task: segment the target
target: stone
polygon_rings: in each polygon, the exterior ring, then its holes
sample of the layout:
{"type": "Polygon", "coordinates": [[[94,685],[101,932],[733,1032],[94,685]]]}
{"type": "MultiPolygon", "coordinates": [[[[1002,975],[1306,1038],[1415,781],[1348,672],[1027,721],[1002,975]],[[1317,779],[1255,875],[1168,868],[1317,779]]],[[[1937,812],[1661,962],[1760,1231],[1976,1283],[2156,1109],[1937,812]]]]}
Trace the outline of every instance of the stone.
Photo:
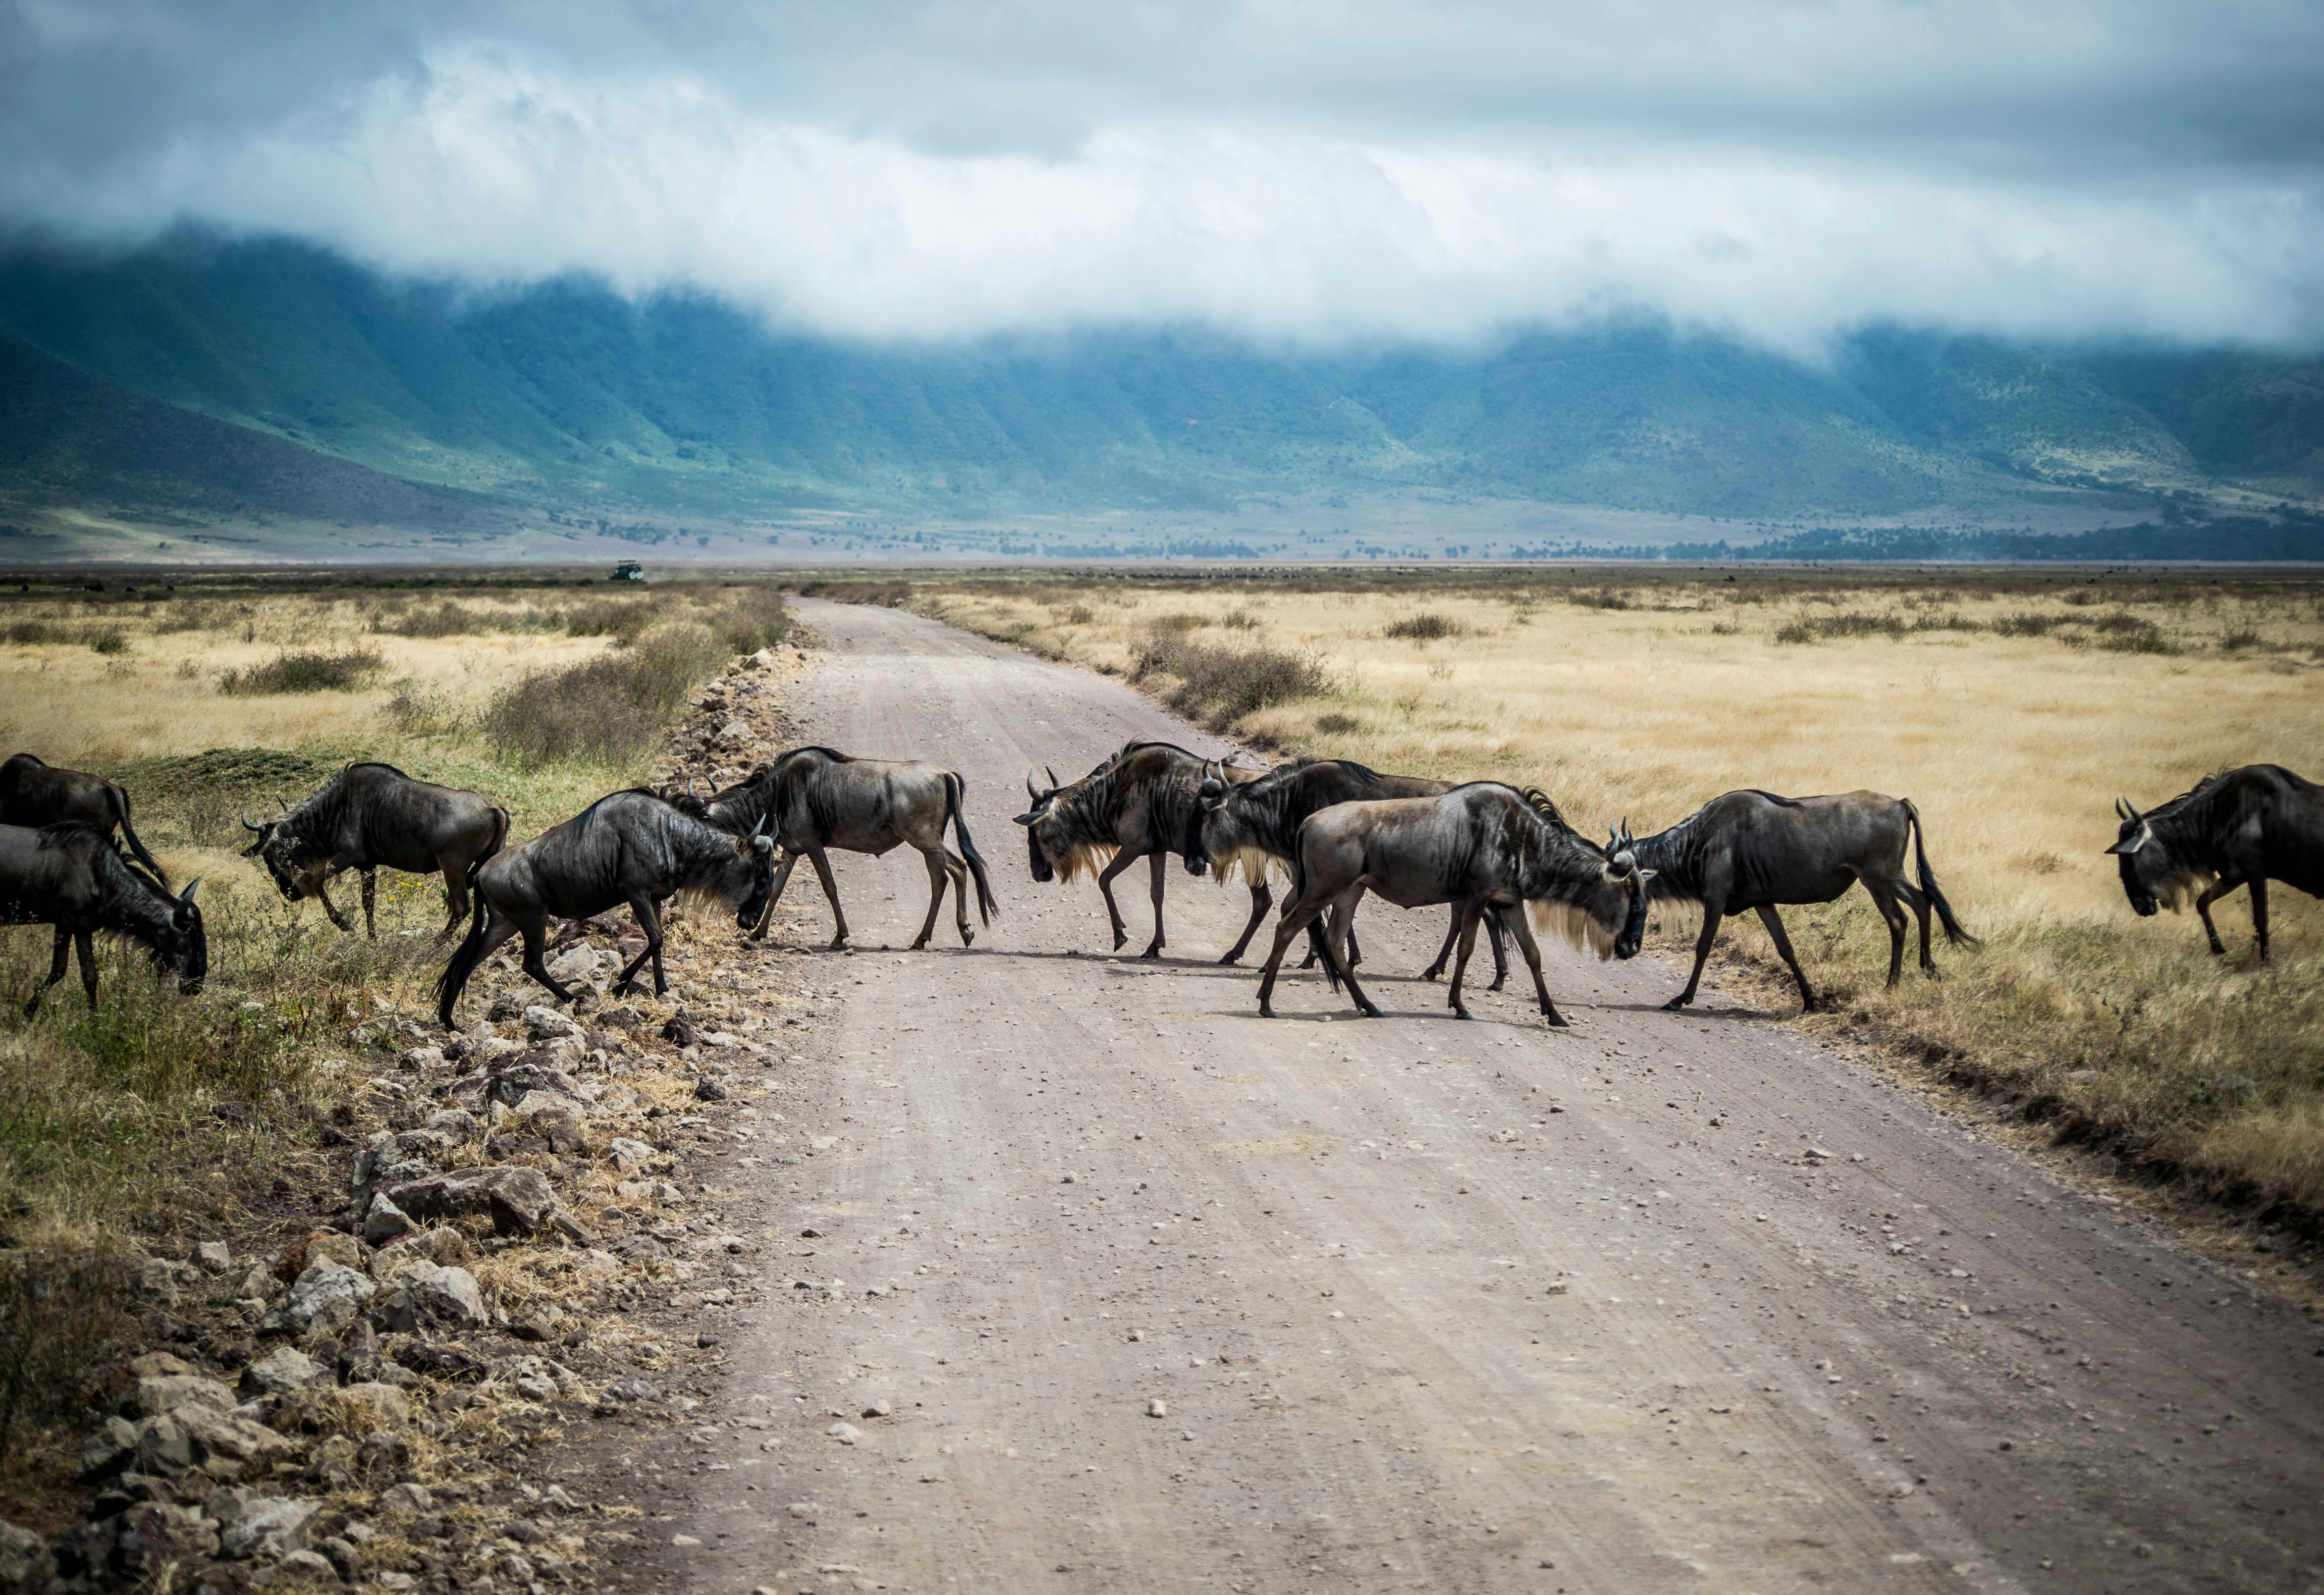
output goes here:
{"type": "Polygon", "coordinates": [[[333,1260],[350,1269],[361,1270],[364,1262],[362,1246],[355,1237],[339,1231],[316,1229],[287,1248],[276,1263],[275,1272],[286,1284],[296,1280],[318,1258],[333,1260]]]}
{"type": "Polygon", "coordinates": [[[535,1041],[568,1037],[577,1039],[583,1037],[583,1030],[573,1019],[551,1007],[536,1005],[524,1008],[522,1018],[528,1036],[535,1041]]]}
{"type": "Polygon", "coordinates": [[[404,1049],[398,1056],[397,1063],[401,1072],[416,1074],[444,1066],[447,1061],[447,1054],[443,1048],[436,1046],[419,1046],[404,1049]]]}
{"type": "Polygon", "coordinates": [[[332,1371],[293,1347],[284,1346],[251,1363],[241,1374],[240,1391],[247,1398],[268,1395],[284,1397],[332,1378],[332,1371]]]}
{"type": "Polygon", "coordinates": [[[282,1293],[286,1287],[269,1263],[261,1262],[253,1266],[235,1290],[237,1299],[268,1302],[282,1293]]]}
{"type": "Polygon", "coordinates": [[[238,1404],[235,1392],[222,1382],[198,1374],[173,1374],[139,1378],[123,1402],[121,1410],[130,1417],[149,1417],[172,1412],[189,1405],[200,1405],[228,1412],[238,1404]]]}
{"type": "Polygon", "coordinates": [[[234,1263],[230,1245],[223,1240],[200,1242],[196,1248],[192,1260],[203,1272],[214,1277],[226,1276],[234,1263]]]}
{"type": "Polygon", "coordinates": [[[363,1239],[374,1247],[383,1247],[415,1231],[418,1225],[384,1194],[374,1195],[363,1222],[363,1239]]]}
{"type": "Polygon", "coordinates": [[[505,1022],[517,1019],[524,1011],[526,1005],[521,988],[504,992],[494,1000],[488,1009],[487,1019],[494,1022],[505,1022]]]}
{"type": "Polygon", "coordinates": [[[293,1587],[309,1583],[337,1582],[338,1575],[329,1561],[317,1551],[303,1548],[287,1553],[260,1581],[268,1587],[293,1587]]]}
{"type": "Polygon", "coordinates": [[[137,1436],[134,1427],[126,1420],[117,1416],[107,1419],[91,1438],[81,1455],[75,1477],[82,1482],[96,1482],[109,1479],[123,1471],[136,1458],[137,1436]]]}
{"type": "Polygon", "coordinates": [[[719,740],[732,743],[746,742],[751,739],[752,733],[748,724],[739,717],[728,719],[718,730],[717,736],[719,740]]]}
{"type": "Polygon", "coordinates": [[[55,1586],[68,1589],[152,1590],[178,1588],[176,1579],[217,1553],[217,1537],[197,1510],[171,1502],[152,1501],[136,1503],[117,1513],[78,1526],[60,1538],[53,1551],[56,1568],[69,1575],[55,1586]],[[84,1571],[92,1577],[72,1576],[84,1571]]]}
{"type": "Polygon", "coordinates": [[[36,1566],[46,1558],[48,1541],[12,1523],[0,1519],[0,1591],[13,1592],[21,1589],[28,1582],[36,1566]]]}
{"type": "Polygon", "coordinates": [[[723,1102],[728,1100],[730,1094],[726,1088],[715,1080],[706,1075],[696,1080],[693,1094],[699,1100],[709,1102],[723,1102]]]}
{"type": "Polygon", "coordinates": [[[337,1332],[349,1324],[380,1287],[357,1270],[326,1257],[318,1257],[296,1278],[283,1302],[266,1315],[261,1330],[302,1336],[318,1330],[337,1332]]]}
{"type": "Polygon", "coordinates": [[[1155,1418],[1160,1418],[1167,1415],[1167,1403],[1159,1398],[1148,1399],[1146,1407],[1146,1415],[1155,1418]]]}
{"type": "Polygon", "coordinates": [[[659,1400],[661,1393],[657,1387],[641,1378],[608,1385],[605,1393],[616,1401],[625,1403],[645,1400],[659,1400]]]}
{"type": "Polygon", "coordinates": [[[135,1280],[135,1287],[139,1295],[167,1305],[175,1305],[181,1293],[179,1272],[180,1266],[161,1258],[148,1258],[139,1268],[135,1280]]]}
{"type": "Polygon", "coordinates": [[[490,1313],[475,1277],[467,1270],[457,1267],[436,1266],[429,1272],[414,1277],[406,1282],[419,1322],[427,1325],[462,1329],[482,1328],[490,1323],[490,1313]]]}
{"type": "Polygon", "coordinates": [[[844,1421],[832,1424],[825,1432],[827,1436],[835,1439],[844,1445],[854,1445],[862,1437],[862,1432],[853,1424],[844,1421]]]}
{"type": "Polygon", "coordinates": [[[609,1145],[608,1151],[619,1171],[624,1175],[632,1175],[652,1166],[659,1154],[650,1145],[628,1138],[615,1138],[609,1145]]]}
{"type": "Polygon", "coordinates": [[[375,1504],[378,1510],[390,1515],[402,1517],[419,1517],[433,1510],[434,1501],[431,1494],[425,1487],[415,1482],[402,1482],[392,1486],[378,1494],[375,1504]]]}
{"type": "Polygon", "coordinates": [[[480,1129],[475,1115],[464,1110],[456,1108],[440,1111],[429,1117],[426,1128],[448,1137],[455,1145],[473,1139],[480,1129]]]}
{"type": "Polygon", "coordinates": [[[193,1365],[170,1352],[150,1351],[132,1359],[127,1365],[129,1373],[135,1378],[149,1378],[196,1375],[201,1371],[193,1365]]]}
{"type": "Polygon", "coordinates": [[[561,984],[588,983],[598,973],[604,962],[604,955],[589,945],[580,945],[568,949],[546,963],[545,968],[551,979],[561,984]]]}
{"type": "Polygon", "coordinates": [[[363,1381],[346,1385],[340,1392],[342,1398],[375,1429],[401,1428],[410,1422],[410,1403],[405,1392],[393,1385],[379,1381],[363,1381]]]}
{"type": "Polygon", "coordinates": [[[504,1233],[530,1233],[547,1222],[557,1207],[556,1194],[544,1176],[535,1169],[519,1166],[498,1166],[456,1171],[396,1186],[388,1193],[391,1200],[403,1212],[422,1222],[435,1223],[473,1215],[489,1215],[497,1230],[504,1233]]]}
{"type": "Polygon", "coordinates": [[[351,1583],[356,1580],[360,1567],[360,1559],[355,1545],[345,1538],[334,1535],[318,1540],[311,1548],[327,1562],[337,1577],[351,1583]]]}

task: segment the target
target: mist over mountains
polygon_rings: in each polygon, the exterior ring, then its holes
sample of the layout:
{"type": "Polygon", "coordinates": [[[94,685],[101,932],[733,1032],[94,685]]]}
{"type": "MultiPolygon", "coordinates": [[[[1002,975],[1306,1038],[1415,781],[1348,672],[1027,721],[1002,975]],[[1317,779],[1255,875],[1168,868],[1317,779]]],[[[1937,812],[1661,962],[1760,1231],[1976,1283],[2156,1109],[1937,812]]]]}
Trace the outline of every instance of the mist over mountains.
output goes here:
{"type": "Polygon", "coordinates": [[[786,334],[706,296],[624,297],[586,279],[493,293],[388,278],[304,243],[181,235],[114,255],[19,240],[0,257],[0,490],[17,556],[42,557],[25,526],[71,509],[123,522],[234,521],[258,549],[267,521],[413,528],[446,556],[529,526],[699,521],[726,527],[886,525],[1081,515],[1137,517],[1327,528],[1342,508],[1406,502],[1461,506],[1467,525],[1491,527],[1495,506],[1569,506],[1643,516],[1714,518],[1734,543],[1869,523],[1941,536],[2145,525],[2203,555],[2206,524],[2246,524],[2324,549],[2302,505],[2324,490],[2324,360],[2126,344],[2060,347],[1877,326],[1851,334],[1818,364],[1642,318],[1518,332],[1480,345],[1268,346],[1197,329],[1107,328],[918,344],[786,334]],[[140,461],[134,438],[172,440],[140,461]]]}

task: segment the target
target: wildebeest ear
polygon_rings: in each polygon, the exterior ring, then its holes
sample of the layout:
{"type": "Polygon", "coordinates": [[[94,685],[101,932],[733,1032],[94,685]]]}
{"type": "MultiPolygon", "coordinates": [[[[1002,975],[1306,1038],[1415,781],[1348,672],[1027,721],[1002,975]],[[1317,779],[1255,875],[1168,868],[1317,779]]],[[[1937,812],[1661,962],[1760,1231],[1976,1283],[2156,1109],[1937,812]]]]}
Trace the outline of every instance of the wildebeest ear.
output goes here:
{"type": "Polygon", "coordinates": [[[1039,816],[1037,810],[1013,816],[1014,823],[1029,827],[1037,822],[1039,816]]]}
{"type": "Polygon", "coordinates": [[[2131,837],[2120,840],[2104,851],[2109,854],[2128,854],[2136,853],[2153,839],[2152,825],[2142,822],[2131,837]]]}

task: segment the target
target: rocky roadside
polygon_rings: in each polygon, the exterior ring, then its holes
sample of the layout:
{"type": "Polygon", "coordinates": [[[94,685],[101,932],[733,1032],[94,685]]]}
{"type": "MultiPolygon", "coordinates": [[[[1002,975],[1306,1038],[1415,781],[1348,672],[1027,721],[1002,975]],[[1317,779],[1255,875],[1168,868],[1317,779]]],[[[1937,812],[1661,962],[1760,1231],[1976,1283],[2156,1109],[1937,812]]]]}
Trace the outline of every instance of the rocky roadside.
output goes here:
{"type": "MultiPolygon", "coordinates": [[[[607,980],[643,944],[623,916],[568,930],[550,967],[584,992],[570,1012],[551,1007],[503,952],[479,972],[465,1030],[384,1011],[348,1034],[341,1096],[314,1125],[333,1178],[301,1221],[211,1239],[137,1266],[145,1348],[100,1373],[90,1394],[95,1424],[77,1471],[89,1502],[83,1520],[52,1539],[0,1523],[0,1591],[139,1590],[171,1595],[279,1589],[460,1591],[465,1595],[595,1587],[633,1535],[641,1508],[569,1486],[576,1438],[613,1429],[630,1449],[673,1446],[713,1388],[717,1336],[702,1321],[770,1292],[756,1259],[773,1237],[734,1229],[706,1176],[717,1167],[796,1161],[808,1151],[775,1106],[816,999],[782,963],[777,941],[738,946],[731,926],[669,914],[669,996],[608,998],[607,980]]],[[[804,661],[787,646],[742,659],[700,694],[673,740],[666,776],[733,779],[780,743],[780,691],[804,661]]]]}

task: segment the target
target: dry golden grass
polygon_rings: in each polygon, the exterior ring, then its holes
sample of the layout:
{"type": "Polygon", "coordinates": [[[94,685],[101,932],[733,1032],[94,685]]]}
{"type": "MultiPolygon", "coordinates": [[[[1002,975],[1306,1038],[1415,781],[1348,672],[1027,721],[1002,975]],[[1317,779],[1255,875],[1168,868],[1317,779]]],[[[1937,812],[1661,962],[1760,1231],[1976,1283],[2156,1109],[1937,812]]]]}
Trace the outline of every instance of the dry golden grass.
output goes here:
{"type": "MultiPolygon", "coordinates": [[[[1863,894],[1784,916],[1812,974],[1836,1004],[1808,1024],[1878,1033],[1969,1079],[2006,1088],[2069,1134],[2097,1140],[2228,1198],[2324,1215],[2324,909],[2282,887],[2272,894],[2275,963],[2256,966],[2243,895],[2217,908],[2230,954],[2210,958],[2191,915],[2139,922],[2126,906],[2110,856],[2116,793],[2147,807],[2222,766],[2270,761],[2317,776],[2324,755],[2324,589],[2314,585],[2042,576],[1631,576],[1159,582],[978,581],[921,587],[916,606],[1056,658],[1130,677],[1157,635],[1311,654],[1333,685],[1326,693],[1261,709],[1234,723],[1241,735],[1284,750],[1357,759],[1388,770],[1539,784],[1596,833],[1626,816],[1639,833],[1673,824],[1718,792],[1749,785],[1794,796],[1868,788],[1914,799],[1925,819],[1932,865],[1983,949],[1937,953],[1947,979],[1884,991],[1887,936],[1863,894]]],[[[1721,943],[1770,959],[1761,929],[1729,921],[1721,943]]],[[[1657,945],[1676,955],[1693,929],[1665,914],[1657,945]]]]}

